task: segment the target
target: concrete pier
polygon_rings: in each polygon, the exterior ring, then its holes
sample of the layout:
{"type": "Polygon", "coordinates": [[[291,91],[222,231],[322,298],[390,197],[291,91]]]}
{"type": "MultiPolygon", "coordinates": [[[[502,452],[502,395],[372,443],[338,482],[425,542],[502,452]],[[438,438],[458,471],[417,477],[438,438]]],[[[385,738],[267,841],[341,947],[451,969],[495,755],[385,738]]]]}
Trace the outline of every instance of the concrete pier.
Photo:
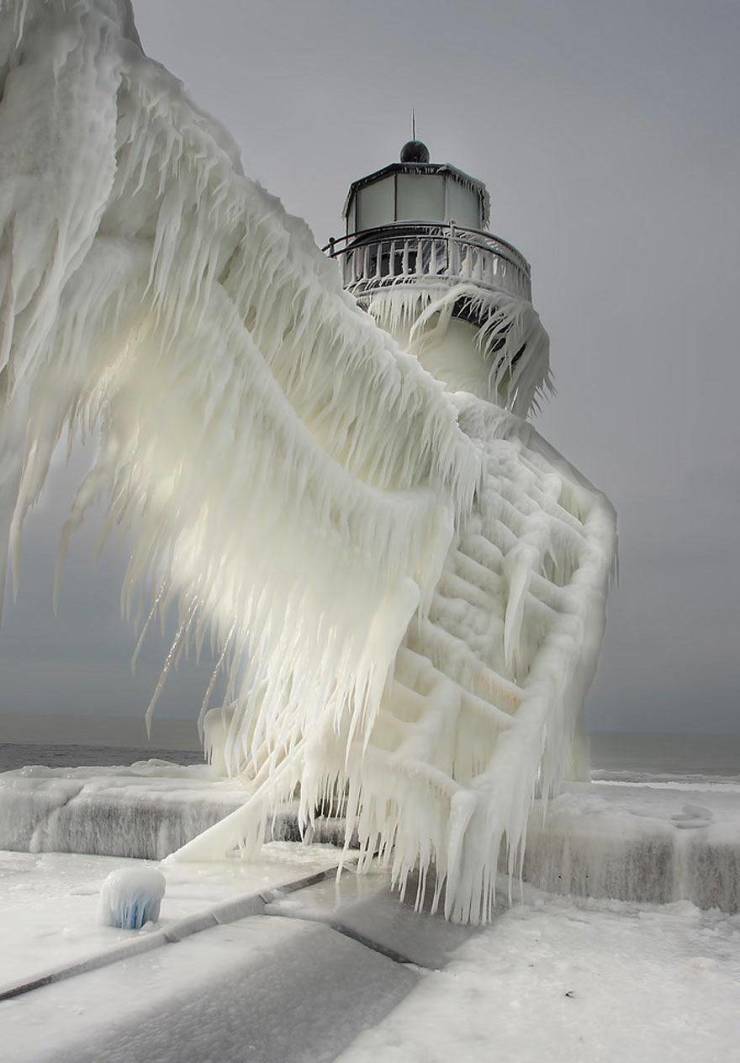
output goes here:
{"type": "MultiPolygon", "coordinates": [[[[740,786],[716,786],[573,784],[545,808],[538,801],[530,816],[523,880],[548,892],[658,904],[687,899],[702,909],[717,908],[730,914],[740,910],[740,786]]],[[[218,780],[205,765],[183,767],[158,760],[115,768],[28,768],[0,775],[0,849],[24,852],[66,852],[160,860],[241,805],[247,793],[232,781],[218,780]]],[[[278,840],[300,841],[295,813],[288,809],[271,826],[270,836],[278,840]]],[[[312,840],[343,844],[343,821],[321,820],[312,840]]]]}

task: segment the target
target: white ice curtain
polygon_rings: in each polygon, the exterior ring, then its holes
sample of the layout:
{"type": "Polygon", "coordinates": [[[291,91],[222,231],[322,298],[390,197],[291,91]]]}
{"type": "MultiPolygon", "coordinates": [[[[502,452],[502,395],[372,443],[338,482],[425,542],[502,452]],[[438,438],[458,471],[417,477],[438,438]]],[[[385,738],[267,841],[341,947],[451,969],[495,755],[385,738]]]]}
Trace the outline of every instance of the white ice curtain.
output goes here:
{"type": "Polygon", "coordinates": [[[59,438],[94,433],[99,442],[97,461],[77,496],[70,528],[102,493],[113,520],[131,528],[133,549],[126,591],[143,581],[159,588],[158,605],[177,600],[181,624],[172,659],[186,646],[212,637],[238,681],[239,710],[229,764],[233,771],[277,764],[321,730],[367,735],[403,631],[437,580],[457,520],[469,509],[480,470],[479,451],[460,430],[449,396],[343,292],[335,265],[318,252],[307,226],[242,172],[237,149],[225,130],[193,105],[177,80],[143,54],[125,0],[21,0],[3,3],[0,30],[3,99],[0,105],[0,352],[4,401],[0,433],[0,518],[13,574],[17,573],[22,525],[43,484],[59,438]]]}

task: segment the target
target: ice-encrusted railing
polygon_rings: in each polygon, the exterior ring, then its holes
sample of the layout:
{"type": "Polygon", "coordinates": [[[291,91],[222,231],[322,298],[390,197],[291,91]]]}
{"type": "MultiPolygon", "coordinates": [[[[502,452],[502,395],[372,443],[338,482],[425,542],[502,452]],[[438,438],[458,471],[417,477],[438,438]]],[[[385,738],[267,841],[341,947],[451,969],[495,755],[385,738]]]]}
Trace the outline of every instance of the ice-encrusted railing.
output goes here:
{"type": "Polygon", "coordinates": [[[400,284],[428,284],[431,277],[446,287],[472,282],[531,302],[531,280],[529,264],[517,249],[505,241],[479,230],[464,228],[452,224],[408,223],[363,230],[329,242],[323,250],[341,261],[343,284],[357,298],[371,295],[390,286],[400,284]]]}

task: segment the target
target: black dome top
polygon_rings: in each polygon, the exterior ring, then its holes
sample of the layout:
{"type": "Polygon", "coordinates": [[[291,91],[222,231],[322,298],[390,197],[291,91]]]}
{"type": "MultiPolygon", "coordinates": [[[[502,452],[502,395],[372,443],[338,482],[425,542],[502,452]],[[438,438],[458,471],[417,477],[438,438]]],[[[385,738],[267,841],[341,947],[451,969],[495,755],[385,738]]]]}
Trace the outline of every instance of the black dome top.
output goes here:
{"type": "Polygon", "coordinates": [[[401,163],[428,163],[430,159],[430,155],[429,150],[423,142],[416,140],[411,140],[405,144],[401,150],[400,159],[401,163]]]}

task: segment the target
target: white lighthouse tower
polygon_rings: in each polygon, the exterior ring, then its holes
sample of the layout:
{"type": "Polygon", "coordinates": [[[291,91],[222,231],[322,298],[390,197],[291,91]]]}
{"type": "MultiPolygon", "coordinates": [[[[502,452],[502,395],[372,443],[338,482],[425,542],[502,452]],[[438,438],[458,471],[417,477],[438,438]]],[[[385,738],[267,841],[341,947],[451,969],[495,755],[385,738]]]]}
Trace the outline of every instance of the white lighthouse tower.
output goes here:
{"type": "Polygon", "coordinates": [[[539,392],[549,386],[549,340],[531,304],[531,269],[525,257],[510,243],[490,233],[490,200],[485,184],[450,164],[431,162],[428,147],[416,139],[404,144],[399,161],[352,182],[344,207],[345,236],[329,242],[326,250],[341,261],[344,285],[368,311],[435,375],[452,389],[467,391],[525,416],[539,392]]]}

